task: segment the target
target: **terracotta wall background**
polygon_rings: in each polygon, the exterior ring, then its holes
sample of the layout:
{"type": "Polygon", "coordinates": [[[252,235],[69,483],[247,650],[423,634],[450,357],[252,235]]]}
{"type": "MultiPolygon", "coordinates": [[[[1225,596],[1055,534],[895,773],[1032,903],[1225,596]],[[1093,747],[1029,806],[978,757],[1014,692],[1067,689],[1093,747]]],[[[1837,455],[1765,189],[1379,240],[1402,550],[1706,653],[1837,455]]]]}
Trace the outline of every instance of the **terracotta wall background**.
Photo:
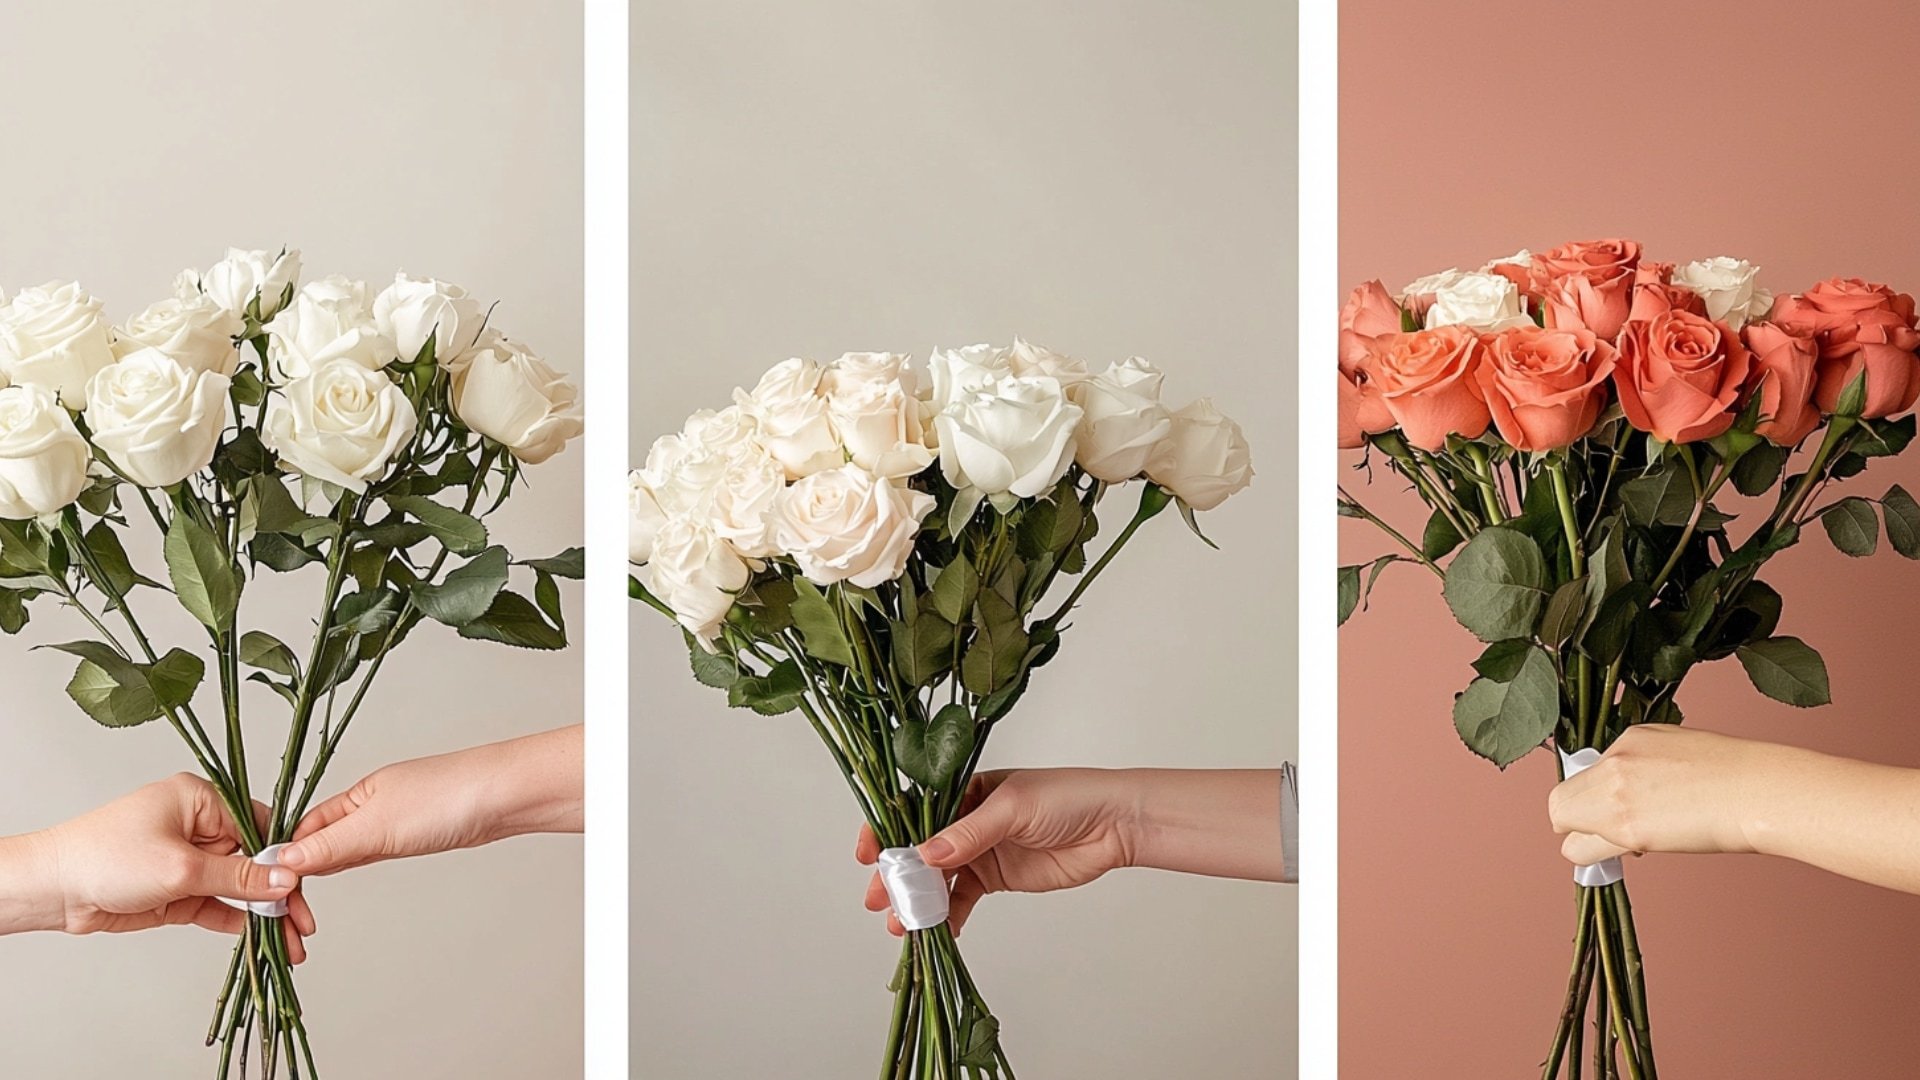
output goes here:
{"type": "MultiPolygon", "coordinates": [[[[1348,0],[1341,5],[1341,283],[1380,276],[1392,287],[1422,273],[1575,239],[1630,235],[1661,260],[1732,254],[1755,261],[1777,293],[1838,273],[1920,290],[1920,63],[1920,8],[1898,3],[1550,4],[1479,0],[1348,0]]],[[[1453,623],[1431,577],[1397,565],[1341,634],[1341,1060],[1344,1076],[1515,1077],[1538,1074],[1567,974],[1573,888],[1544,815],[1552,762],[1537,752],[1502,774],[1460,747],[1448,718],[1452,695],[1466,683],[1476,644],[1453,623]]],[[[1920,1039],[1912,1024],[1920,901],[1767,858],[1662,856],[1628,866],[1650,978],[1655,1044],[1666,1077],[1908,1077],[1920,1039]]],[[[1869,560],[1846,559],[1819,537],[1779,557],[1767,578],[1787,597],[1782,632],[1802,636],[1827,656],[1836,704],[1806,713],[1761,699],[1732,660],[1696,672],[1681,698],[1689,724],[1920,768],[1920,726],[1913,717],[1920,568],[1885,549],[1869,560]]],[[[1366,498],[1414,530],[1424,518],[1416,500],[1381,473],[1366,498]]],[[[1853,480],[1852,491],[1920,483],[1920,454],[1853,480]]],[[[1341,561],[1354,563],[1385,549],[1363,522],[1341,522],[1341,561]]]]}

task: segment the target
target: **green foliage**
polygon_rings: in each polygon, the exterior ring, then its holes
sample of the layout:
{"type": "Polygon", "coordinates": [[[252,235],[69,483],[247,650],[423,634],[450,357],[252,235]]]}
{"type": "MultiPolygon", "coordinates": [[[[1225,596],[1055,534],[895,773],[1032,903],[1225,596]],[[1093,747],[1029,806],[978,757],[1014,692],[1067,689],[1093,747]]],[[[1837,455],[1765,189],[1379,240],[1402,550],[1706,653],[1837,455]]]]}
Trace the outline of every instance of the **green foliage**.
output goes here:
{"type": "Polygon", "coordinates": [[[1453,712],[1456,730],[1468,749],[1504,768],[1551,737],[1560,714],[1559,684],[1551,657],[1542,648],[1527,646],[1509,681],[1501,682],[1482,677],[1474,680],[1456,700],[1453,712]]]}
{"type": "Polygon", "coordinates": [[[205,626],[219,633],[231,631],[240,593],[239,575],[216,536],[190,514],[176,513],[163,540],[163,551],[175,594],[183,607],[205,626]]]}
{"type": "Polygon", "coordinates": [[[1528,537],[1511,528],[1495,527],[1482,530],[1454,557],[1446,572],[1443,594],[1457,621],[1482,641],[1494,642],[1531,635],[1547,593],[1547,568],[1540,550],[1528,537]]]}
{"type": "Polygon", "coordinates": [[[930,720],[923,720],[916,715],[903,716],[893,734],[892,745],[896,763],[901,771],[922,785],[933,790],[946,790],[972,754],[976,739],[974,719],[967,707],[959,704],[950,704],[939,709],[930,720]]]}
{"type": "Polygon", "coordinates": [[[1820,654],[1795,637],[1774,637],[1744,645],[1736,650],[1736,654],[1756,689],[1770,698],[1796,707],[1809,707],[1828,704],[1831,700],[1827,669],[1820,654]]]}

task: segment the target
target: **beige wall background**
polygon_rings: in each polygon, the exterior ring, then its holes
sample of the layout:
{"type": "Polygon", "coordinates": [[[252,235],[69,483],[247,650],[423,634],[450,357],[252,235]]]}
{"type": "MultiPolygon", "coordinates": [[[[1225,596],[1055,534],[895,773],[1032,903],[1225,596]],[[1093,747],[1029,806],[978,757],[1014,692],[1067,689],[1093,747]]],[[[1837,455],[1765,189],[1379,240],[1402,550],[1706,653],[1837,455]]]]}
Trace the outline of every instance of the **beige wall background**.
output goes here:
{"type": "MultiPolygon", "coordinates": [[[[1292,438],[1295,16],[1291,4],[839,3],[801,5],[653,0],[633,11],[633,454],[784,357],[876,349],[913,351],[1021,335],[1101,365],[1139,353],[1165,367],[1172,398],[1209,394],[1246,425],[1259,473],[1252,489],[1207,517],[1222,552],[1209,552],[1172,518],[1145,532],[1093,594],[1064,652],[988,749],[986,766],[1272,766],[1295,753],[1292,438]]],[[[826,1080],[868,1074],[878,1059],[897,944],[859,903],[867,872],[851,859],[858,812],[805,724],[735,711],[690,678],[677,631],[636,604],[633,616],[633,1046],[636,1077],[778,1076],[826,1080]]],[[[1291,1076],[1295,1055],[1295,896],[1291,888],[1127,871],[1066,894],[990,897],[962,939],[1022,1077],[1291,1076]]]]}
{"type": "MultiPolygon", "coordinates": [[[[399,269],[451,279],[502,303],[495,318],[563,369],[581,374],[581,15],[575,6],[490,0],[337,0],[325,5],[124,2],[1,7],[1,211],[0,286],[10,292],[55,276],[79,278],[121,319],[166,294],[178,269],[211,264],[227,246],[301,246],[311,275],[339,272],[380,282],[399,269]]],[[[559,1077],[581,1072],[581,843],[556,836],[365,869],[310,885],[320,929],[299,980],[323,1073],[333,1077],[559,1077]]],[[[195,1077],[212,1074],[213,1054],[199,1045],[229,953],[228,939],[183,927],[117,938],[31,935],[0,940],[0,1075],[27,1077],[195,1077]]],[[[344,788],[379,765],[578,721],[582,711],[580,653],[535,654],[467,641],[426,626],[396,656],[329,772],[323,794],[344,788]]],[[[80,620],[42,604],[23,638],[0,639],[0,835],[52,824],[193,762],[164,724],[117,732],[97,727],[64,697],[71,664],[26,646],[81,636],[80,620]]],[[[548,554],[580,541],[581,457],[577,446],[530,474],[531,488],[494,519],[494,533],[519,553],[548,554]]],[[[242,617],[303,642],[321,582],[277,575],[249,593],[242,617]]],[[[275,761],[285,722],[268,697],[250,701],[256,772],[275,761]]],[[[158,539],[143,533],[134,558],[157,575],[158,539]]],[[[170,600],[148,592],[142,618],[155,620],[170,600]]],[[[176,619],[163,636],[195,641],[176,619]]]]}

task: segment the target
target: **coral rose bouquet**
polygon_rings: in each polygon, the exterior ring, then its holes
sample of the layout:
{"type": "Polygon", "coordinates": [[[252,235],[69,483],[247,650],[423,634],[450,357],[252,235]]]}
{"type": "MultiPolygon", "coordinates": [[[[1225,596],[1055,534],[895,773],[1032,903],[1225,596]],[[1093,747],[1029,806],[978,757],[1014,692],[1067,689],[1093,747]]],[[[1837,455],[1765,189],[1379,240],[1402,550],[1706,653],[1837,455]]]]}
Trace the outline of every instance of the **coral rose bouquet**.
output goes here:
{"type": "MultiPolygon", "coordinates": [[[[1486,646],[1452,712],[1465,747],[1502,768],[1543,745],[1557,750],[1562,776],[1584,769],[1630,724],[1681,722],[1676,693],[1697,664],[1735,657],[1763,695],[1803,708],[1829,701],[1828,675],[1820,655],[1797,638],[1778,634],[1783,597],[1758,577],[1770,559],[1797,543],[1815,522],[1846,555],[1872,554],[1881,529],[1899,554],[1920,559],[1920,504],[1897,484],[1878,498],[1827,495],[1830,485],[1909,445],[1920,383],[1914,299],[1882,285],[1837,278],[1778,300],[1755,284],[1755,267],[1728,257],[1676,266],[1648,261],[1630,240],[1577,243],[1420,279],[1394,295],[1376,280],[1353,291],[1340,316],[1340,444],[1404,477],[1431,511],[1422,529],[1400,531],[1342,487],[1339,513],[1375,524],[1398,549],[1339,572],[1340,621],[1346,621],[1387,566],[1404,561],[1433,573],[1456,620],[1486,646]]],[[[1618,860],[1577,870],[1577,916],[1571,972],[1543,1075],[1581,1074],[1585,1017],[1592,1014],[1595,1074],[1657,1077],[1641,953],[1618,860]]]]}
{"type": "MultiPolygon", "coordinates": [[[[298,822],[387,659],[424,621],[440,622],[466,638],[558,650],[567,643],[555,578],[581,576],[579,548],[548,559],[515,560],[482,521],[510,495],[524,465],[545,461],[582,430],[572,386],[532,353],[490,327],[482,304],[454,285],[400,276],[382,291],[337,276],[300,284],[298,252],[233,251],[204,274],[183,273],[173,295],[114,326],[97,300],[70,281],[22,290],[0,306],[0,630],[20,634],[35,607],[53,604],[79,614],[94,636],[45,646],[76,659],[68,694],[97,723],[119,729],[165,720],[232,815],[244,855],[269,864],[298,822]],[[246,597],[268,572],[299,576],[317,585],[309,641],[289,643],[250,623],[246,597]],[[179,646],[160,639],[150,608],[173,602],[195,628],[179,646]],[[255,712],[286,719],[275,772],[256,771],[264,732],[255,712]],[[508,587],[510,574],[530,580],[532,597],[508,587]]],[[[280,922],[285,902],[242,904],[249,912],[216,1002],[206,1041],[220,1044],[218,1077],[247,1072],[250,1050],[263,1075],[317,1076],[280,922]]]]}
{"type": "Polygon", "coordinates": [[[1250,482],[1249,450],[1238,426],[1203,399],[1175,410],[1162,403],[1162,372],[1138,357],[1093,374],[1072,358],[1018,342],[935,352],[923,373],[898,354],[848,354],[827,365],[796,358],[777,365],[720,412],[702,411],[654,444],[630,484],[632,591],[682,627],[695,679],[726,692],[730,704],[768,715],[798,713],[821,739],[881,846],[880,871],[906,934],[881,1069],[883,1079],[1012,1076],[994,1018],[946,926],[949,893],[980,889],[964,875],[953,885],[921,862],[915,847],[957,818],[989,735],[1021,699],[1034,670],[1051,662],[1082,594],[1146,522],[1175,504],[1190,523],[1250,482]],[[1138,480],[1130,516],[1111,542],[1095,545],[1103,502],[1138,480]]]}

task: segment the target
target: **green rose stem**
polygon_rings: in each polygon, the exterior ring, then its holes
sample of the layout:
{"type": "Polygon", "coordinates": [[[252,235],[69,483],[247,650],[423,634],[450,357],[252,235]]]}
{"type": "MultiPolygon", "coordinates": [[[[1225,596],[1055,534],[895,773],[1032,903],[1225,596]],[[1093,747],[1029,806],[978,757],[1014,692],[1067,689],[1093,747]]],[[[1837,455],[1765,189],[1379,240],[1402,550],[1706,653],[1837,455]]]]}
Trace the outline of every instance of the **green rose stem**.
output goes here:
{"type": "Polygon", "coordinates": [[[1479,489],[1483,508],[1490,522],[1497,525],[1505,521],[1506,515],[1485,448],[1477,443],[1468,443],[1466,451],[1474,466],[1472,473],[1476,485],[1479,489]]]}
{"type": "Polygon", "coordinates": [[[1411,542],[1405,535],[1375,514],[1343,488],[1338,488],[1338,496],[1342,505],[1354,515],[1369,522],[1404,548],[1411,556],[1444,581],[1444,572],[1433,559],[1428,556],[1421,547],[1411,542]]]}

